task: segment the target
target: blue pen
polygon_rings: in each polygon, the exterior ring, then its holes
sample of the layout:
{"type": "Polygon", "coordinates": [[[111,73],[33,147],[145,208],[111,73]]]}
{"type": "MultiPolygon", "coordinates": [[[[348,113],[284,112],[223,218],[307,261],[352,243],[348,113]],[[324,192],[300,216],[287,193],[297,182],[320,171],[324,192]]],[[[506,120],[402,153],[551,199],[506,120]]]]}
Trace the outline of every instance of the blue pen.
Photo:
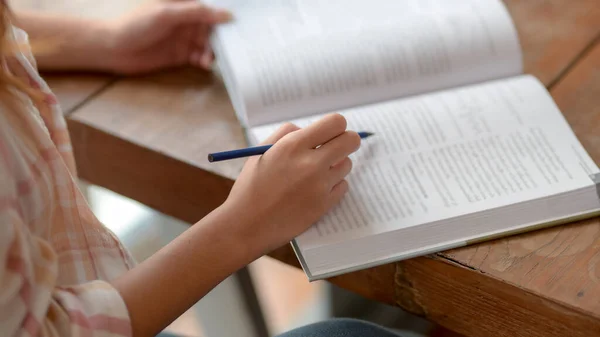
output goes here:
{"type": "MultiPolygon", "coordinates": [[[[235,150],[214,153],[208,154],[208,162],[215,162],[233,159],[263,154],[274,145],[264,145],[262,146],[258,146],[235,150]]],[[[364,139],[374,134],[373,133],[367,132],[358,132],[359,136],[364,139]]]]}

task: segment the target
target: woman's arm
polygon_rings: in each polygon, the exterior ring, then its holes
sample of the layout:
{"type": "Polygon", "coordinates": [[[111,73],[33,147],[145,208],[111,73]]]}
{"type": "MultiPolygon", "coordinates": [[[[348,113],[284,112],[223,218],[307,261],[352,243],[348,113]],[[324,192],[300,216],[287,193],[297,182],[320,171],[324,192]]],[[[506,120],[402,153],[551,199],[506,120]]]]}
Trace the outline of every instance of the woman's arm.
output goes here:
{"type": "Polygon", "coordinates": [[[265,155],[248,159],[226,202],[160,251],[113,283],[121,294],[128,308],[134,336],[153,336],[193,305],[224,279],[240,268],[268,252],[287,243],[305,230],[336,204],[348,190],[345,178],[353,166],[347,156],[358,149],[361,138],[354,132],[346,132],[346,120],[341,115],[330,115],[302,130],[290,125],[284,126],[264,143],[276,143],[265,155]]]}
{"type": "Polygon", "coordinates": [[[34,53],[40,71],[96,71],[123,74],[137,74],[177,66],[190,65],[209,69],[214,57],[210,48],[208,37],[213,26],[232,19],[229,12],[210,7],[195,0],[180,0],[153,3],[120,17],[111,20],[85,19],[63,15],[24,11],[14,13],[15,20],[14,24],[27,32],[34,47],[34,53]],[[40,48],[40,52],[36,52],[36,43],[40,48]]]}
{"type": "Polygon", "coordinates": [[[143,262],[114,282],[113,286],[118,290],[127,306],[134,336],[154,336],[187,310],[226,278],[261,255],[259,249],[261,242],[251,241],[239,229],[252,226],[239,210],[228,209],[224,207],[216,210],[186,231],[153,256],[143,262]]]}
{"type": "Polygon", "coordinates": [[[56,70],[65,71],[85,70],[102,71],[113,71],[112,61],[110,61],[112,32],[108,24],[100,20],[83,19],[69,16],[28,11],[19,11],[14,14],[16,20],[15,25],[27,32],[34,49],[35,56],[39,69],[45,71],[52,71],[56,70]],[[35,51],[39,44],[40,52],[35,51]]]}
{"type": "Polygon", "coordinates": [[[104,281],[99,280],[70,286],[58,286],[60,262],[52,244],[29,229],[20,212],[19,193],[27,194],[25,190],[16,188],[15,180],[9,174],[13,158],[0,155],[0,195],[5,201],[0,210],[0,310],[3,314],[0,336],[30,334],[38,336],[62,336],[105,335],[144,337],[155,336],[232,273],[264,254],[287,243],[303,232],[339,202],[348,189],[345,178],[353,166],[347,156],[359,148],[361,138],[354,132],[345,131],[346,121],[341,115],[330,115],[303,129],[287,124],[264,142],[275,145],[265,154],[248,159],[225,202],[165,247],[137,266],[115,279],[104,281]]]}

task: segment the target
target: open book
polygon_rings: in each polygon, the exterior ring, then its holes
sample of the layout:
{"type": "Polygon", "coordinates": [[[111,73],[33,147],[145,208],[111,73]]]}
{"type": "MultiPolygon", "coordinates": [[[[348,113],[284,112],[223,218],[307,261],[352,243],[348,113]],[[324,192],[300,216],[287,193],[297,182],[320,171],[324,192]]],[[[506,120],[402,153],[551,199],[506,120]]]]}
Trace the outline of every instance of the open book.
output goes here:
{"type": "Polygon", "coordinates": [[[291,243],[310,281],[394,261],[422,255],[599,214],[600,205],[595,178],[598,168],[579,142],[544,86],[534,77],[522,74],[522,58],[516,30],[504,5],[499,0],[403,0],[220,0],[215,4],[233,10],[235,21],[216,29],[213,44],[225,83],[238,117],[246,129],[251,144],[262,141],[283,123],[290,121],[302,127],[330,112],[339,112],[347,118],[349,130],[374,132],[352,156],[354,167],[348,178],[350,190],[339,205],[291,243]]]}

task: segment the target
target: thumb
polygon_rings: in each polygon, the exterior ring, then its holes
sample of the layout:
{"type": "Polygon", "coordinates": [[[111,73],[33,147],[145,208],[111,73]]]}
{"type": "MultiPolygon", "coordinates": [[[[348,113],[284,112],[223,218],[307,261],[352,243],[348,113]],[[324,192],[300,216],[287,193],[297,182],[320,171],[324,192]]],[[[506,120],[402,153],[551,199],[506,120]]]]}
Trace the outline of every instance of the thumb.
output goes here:
{"type": "Polygon", "coordinates": [[[227,22],[232,19],[232,15],[229,11],[209,6],[198,1],[175,1],[171,2],[167,2],[163,10],[164,18],[167,24],[217,24],[227,22]]]}
{"type": "Polygon", "coordinates": [[[273,144],[275,143],[285,136],[300,129],[299,127],[291,123],[286,123],[283,125],[260,144],[260,145],[264,145],[273,144]]]}

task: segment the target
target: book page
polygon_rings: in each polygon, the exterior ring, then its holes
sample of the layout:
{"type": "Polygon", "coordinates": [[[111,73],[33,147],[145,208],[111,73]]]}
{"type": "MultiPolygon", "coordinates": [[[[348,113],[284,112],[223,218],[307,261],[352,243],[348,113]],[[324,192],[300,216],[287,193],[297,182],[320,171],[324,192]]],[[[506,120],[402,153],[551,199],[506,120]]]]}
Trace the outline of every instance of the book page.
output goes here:
{"type": "Polygon", "coordinates": [[[223,69],[226,85],[237,111],[241,111],[243,123],[254,126],[359,105],[520,74],[522,70],[521,53],[516,31],[509,14],[500,0],[406,0],[402,1],[374,0],[370,1],[348,0],[214,0],[215,5],[228,8],[235,14],[235,20],[216,29],[214,41],[217,57],[223,69]]]}
{"type": "MultiPolygon", "coordinates": [[[[576,138],[562,115],[541,83],[529,75],[510,79],[378,104],[340,112],[348,119],[349,130],[375,132],[374,136],[364,140],[359,150],[351,156],[355,167],[348,177],[350,190],[339,205],[299,238],[298,243],[303,249],[431,222],[521,202],[591,185],[590,174],[598,172],[598,168],[576,138]]],[[[279,123],[255,128],[250,130],[258,140],[264,139],[277,128],[279,123]]],[[[294,120],[298,126],[306,126],[319,117],[294,120]]]]}

